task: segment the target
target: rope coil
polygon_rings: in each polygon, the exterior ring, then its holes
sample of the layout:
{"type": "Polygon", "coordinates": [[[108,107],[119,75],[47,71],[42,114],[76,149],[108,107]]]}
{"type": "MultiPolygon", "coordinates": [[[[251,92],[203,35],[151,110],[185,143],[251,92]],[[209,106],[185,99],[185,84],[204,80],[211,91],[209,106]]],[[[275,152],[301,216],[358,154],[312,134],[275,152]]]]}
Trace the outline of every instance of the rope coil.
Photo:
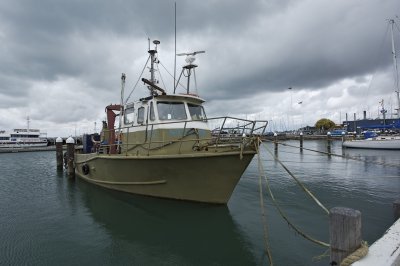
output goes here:
{"type": "Polygon", "coordinates": [[[368,244],[366,241],[362,241],[361,244],[361,246],[355,251],[342,260],[342,261],[340,264],[340,266],[348,266],[364,257],[368,254],[369,249],[368,244]]]}

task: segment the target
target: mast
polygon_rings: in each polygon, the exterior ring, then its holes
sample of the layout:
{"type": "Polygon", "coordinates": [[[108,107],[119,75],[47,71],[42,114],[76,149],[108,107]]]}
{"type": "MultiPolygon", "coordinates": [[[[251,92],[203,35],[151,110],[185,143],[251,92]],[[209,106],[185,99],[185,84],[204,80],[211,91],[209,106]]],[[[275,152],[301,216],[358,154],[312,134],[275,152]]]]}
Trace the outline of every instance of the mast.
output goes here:
{"type": "Polygon", "coordinates": [[[118,143],[117,150],[119,150],[121,141],[120,137],[121,135],[122,117],[123,109],[124,99],[124,95],[125,81],[126,77],[125,73],[122,73],[121,78],[121,99],[120,103],[119,118],[119,128],[118,132],[119,136],[118,139],[118,143]]]}
{"type": "Polygon", "coordinates": [[[31,117],[27,116],[27,131],[29,134],[30,130],[30,118],[31,117]]]}
{"type": "MultiPolygon", "coordinates": [[[[150,67],[150,75],[151,73],[150,81],[154,86],[156,82],[155,78],[155,74],[154,63],[156,63],[158,62],[156,57],[157,51],[157,45],[160,44],[160,41],[156,40],[153,41],[153,44],[155,44],[155,48],[154,49],[150,49],[150,38],[149,41],[149,47],[148,54],[149,52],[151,59],[150,57],[151,62],[150,67]]],[[[157,94],[152,86],[148,86],[149,91],[150,89],[150,94],[153,95],[157,94]]]]}
{"type": "Polygon", "coordinates": [[[176,77],[176,55],[177,57],[176,48],[176,36],[177,38],[176,30],[177,26],[176,25],[176,1],[175,3],[175,45],[174,60],[174,92],[173,92],[175,95],[176,85],[175,87],[176,77]]]}
{"type": "Polygon", "coordinates": [[[400,105],[399,86],[399,80],[397,63],[397,59],[396,55],[394,39],[393,30],[394,25],[395,21],[392,19],[390,19],[389,22],[391,25],[391,36],[392,52],[394,69],[395,81],[395,91],[396,93],[398,106],[397,107],[397,114],[398,120],[400,117],[400,105]]]}

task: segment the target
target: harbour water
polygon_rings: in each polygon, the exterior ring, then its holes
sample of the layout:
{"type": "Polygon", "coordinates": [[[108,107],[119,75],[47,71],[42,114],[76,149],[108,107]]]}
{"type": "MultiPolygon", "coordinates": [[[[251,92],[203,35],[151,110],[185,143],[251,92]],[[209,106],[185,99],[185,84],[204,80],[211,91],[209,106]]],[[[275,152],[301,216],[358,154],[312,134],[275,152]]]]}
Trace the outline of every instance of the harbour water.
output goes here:
{"type": "MultiPolygon", "coordinates": [[[[258,165],[256,156],[244,174],[227,206],[220,206],[156,199],[119,193],[99,188],[80,180],[69,181],[64,173],[56,171],[55,152],[40,152],[0,154],[0,254],[0,265],[269,265],[264,252],[264,233],[260,205],[258,165]]],[[[392,202],[400,196],[400,151],[346,150],[345,155],[382,164],[328,156],[304,150],[301,154],[296,148],[279,146],[278,157],[317,197],[328,208],[339,206],[354,208],[362,212],[363,239],[371,243],[380,237],[393,222],[392,202]]],[[[303,231],[320,240],[328,242],[328,217],[301,189],[263,147],[261,151],[261,159],[272,190],[277,200],[291,221],[303,231]]],[[[271,247],[272,258],[275,265],[328,265],[330,258],[314,259],[327,250],[304,239],[293,231],[279,215],[267,194],[264,181],[263,194],[268,231],[267,237],[271,247]]],[[[326,151],[326,141],[304,141],[304,148],[326,151]]],[[[333,142],[332,153],[342,154],[340,142],[333,142]]],[[[298,146],[298,141],[286,141],[290,144],[298,146]]],[[[265,143],[267,147],[273,151],[273,144],[265,143]]]]}

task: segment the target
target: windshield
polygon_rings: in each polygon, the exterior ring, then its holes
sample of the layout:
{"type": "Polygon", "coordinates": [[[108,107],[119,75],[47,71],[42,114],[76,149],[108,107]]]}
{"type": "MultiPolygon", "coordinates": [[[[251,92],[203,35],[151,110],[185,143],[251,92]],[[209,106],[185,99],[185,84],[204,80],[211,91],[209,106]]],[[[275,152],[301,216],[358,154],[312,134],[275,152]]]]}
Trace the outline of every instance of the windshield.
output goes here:
{"type": "Polygon", "coordinates": [[[187,118],[184,103],[180,102],[157,102],[158,115],[160,120],[183,120],[187,118]]]}
{"type": "Polygon", "coordinates": [[[206,119],[206,116],[203,107],[200,105],[196,105],[188,103],[189,112],[192,119],[193,120],[202,120],[206,119]]]}

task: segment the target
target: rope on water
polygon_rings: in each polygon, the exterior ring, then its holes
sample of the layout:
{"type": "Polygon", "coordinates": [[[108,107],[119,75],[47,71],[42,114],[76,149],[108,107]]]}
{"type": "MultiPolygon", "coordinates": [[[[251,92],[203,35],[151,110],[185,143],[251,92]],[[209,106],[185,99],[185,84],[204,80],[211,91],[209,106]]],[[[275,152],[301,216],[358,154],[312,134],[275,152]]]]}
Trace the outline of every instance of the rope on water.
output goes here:
{"type": "Polygon", "coordinates": [[[340,266],[348,266],[364,257],[368,254],[369,249],[368,244],[366,241],[362,241],[361,244],[361,246],[355,251],[342,260],[342,261],[340,264],[340,266]]]}
{"type": "Polygon", "coordinates": [[[286,171],[297,183],[317,204],[328,214],[329,214],[329,210],[313,195],[313,193],[304,186],[285,165],[271,152],[265,144],[264,146],[271,155],[286,171]]]}
{"type": "Polygon", "coordinates": [[[263,223],[264,237],[265,252],[267,256],[271,266],[273,265],[271,252],[270,250],[268,238],[268,231],[266,215],[265,211],[263,194],[262,181],[262,177],[260,165],[261,163],[260,155],[258,147],[258,144],[256,144],[256,147],[258,159],[259,182],[260,205],[262,216],[263,223]]]}
{"type": "MultiPolygon", "coordinates": [[[[266,174],[265,173],[260,156],[258,156],[259,160],[258,159],[260,179],[263,175],[264,176],[266,183],[267,188],[270,196],[274,205],[283,219],[288,223],[288,225],[300,235],[306,239],[312,242],[325,247],[330,247],[330,245],[329,244],[319,240],[315,239],[312,237],[304,233],[292,223],[290,221],[286,215],[282,210],[276,200],[273,194],[269,184],[269,180],[266,174]]],[[[257,150],[257,151],[259,155],[259,150],[257,150]]]]}

